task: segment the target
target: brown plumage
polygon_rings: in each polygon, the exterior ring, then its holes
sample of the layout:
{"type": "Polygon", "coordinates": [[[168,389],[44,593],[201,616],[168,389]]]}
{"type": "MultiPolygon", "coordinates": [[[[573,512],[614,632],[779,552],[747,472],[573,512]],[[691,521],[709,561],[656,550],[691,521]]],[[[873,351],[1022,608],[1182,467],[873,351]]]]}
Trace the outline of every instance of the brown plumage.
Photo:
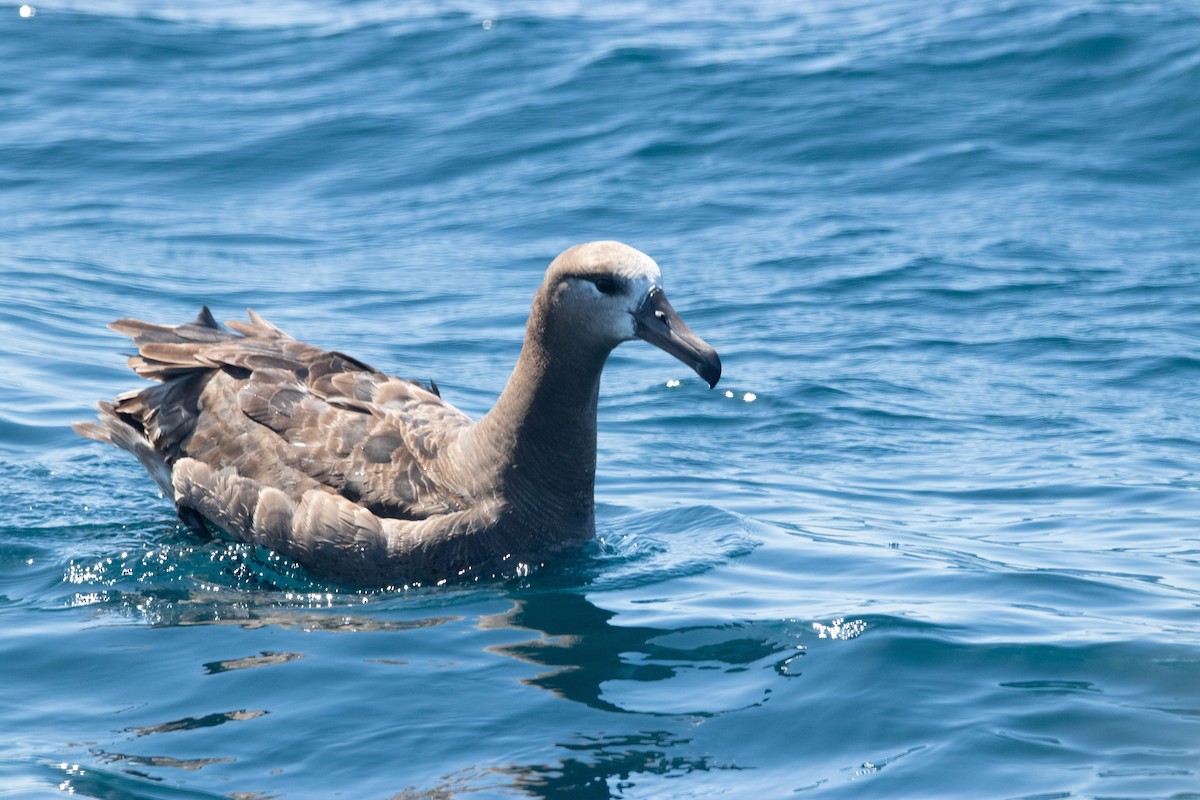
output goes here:
{"type": "Polygon", "coordinates": [[[519,362],[495,407],[477,423],[441,399],[436,387],[388,376],[349,356],[296,341],[254,313],[222,329],[206,307],[194,322],[169,327],[123,318],[109,327],[132,338],[139,352],[128,360],[136,374],[161,383],[99,403],[100,422],[76,424],[77,433],[130,450],[175,503],[182,520],[199,530],[209,523],[238,539],[258,543],[288,555],[321,576],[350,585],[386,585],[507,571],[593,534],[596,415],[600,373],[609,352],[622,341],[640,337],[679,357],[714,386],[721,372],[718,355],[680,320],[663,296],[657,265],[643,253],[616,242],[596,242],[573,247],[553,261],[535,298],[519,362]]]}

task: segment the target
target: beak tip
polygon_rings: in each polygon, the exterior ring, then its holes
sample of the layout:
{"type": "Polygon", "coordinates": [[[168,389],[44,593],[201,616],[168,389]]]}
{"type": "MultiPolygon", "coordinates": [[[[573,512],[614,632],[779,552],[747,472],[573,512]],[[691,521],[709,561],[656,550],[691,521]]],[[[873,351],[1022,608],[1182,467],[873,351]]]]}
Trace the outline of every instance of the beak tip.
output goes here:
{"type": "Polygon", "coordinates": [[[710,390],[716,386],[720,379],[722,372],[722,367],[718,356],[714,351],[710,358],[699,363],[695,368],[700,377],[708,383],[710,390]]]}

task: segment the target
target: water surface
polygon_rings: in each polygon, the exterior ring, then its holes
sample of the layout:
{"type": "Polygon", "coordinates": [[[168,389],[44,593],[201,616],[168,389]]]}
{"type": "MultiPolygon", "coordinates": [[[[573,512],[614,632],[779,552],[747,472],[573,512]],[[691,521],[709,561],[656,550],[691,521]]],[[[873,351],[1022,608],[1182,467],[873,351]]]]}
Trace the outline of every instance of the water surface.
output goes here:
{"type": "Polygon", "coordinates": [[[819,2],[807,4],[539,4],[239,3],[71,0],[0,10],[0,693],[0,796],[127,798],[710,797],[1183,798],[1200,791],[1200,210],[1200,8],[1190,2],[819,2]],[[659,260],[675,307],[722,355],[726,374],[716,391],[644,343],[622,346],[609,362],[601,399],[597,542],[580,555],[490,582],[353,593],[325,584],[263,549],[189,539],[134,459],[71,434],[96,401],[138,384],[122,363],[128,344],[103,326],[120,315],[182,323],[207,302],[223,320],[253,308],[294,335],[402,375],[436,379],[444,397],[475,416],[489,409],[514,363],[530,298],[549,259],[570,244],[599,237],[625,240],[659,260]]]}

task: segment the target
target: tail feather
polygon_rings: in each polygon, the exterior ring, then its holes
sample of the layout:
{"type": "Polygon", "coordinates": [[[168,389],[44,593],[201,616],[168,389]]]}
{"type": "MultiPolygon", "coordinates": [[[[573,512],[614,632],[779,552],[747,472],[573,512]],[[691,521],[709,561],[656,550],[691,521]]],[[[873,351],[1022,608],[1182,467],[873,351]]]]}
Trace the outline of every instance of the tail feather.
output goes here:
{"type": "Polygon", "coordinates": [[[192,342],[213,342],[224,341],[234,337],[217,322],[206,304],[201,310],[196,319],[191,322],[175,326],[160,325],[132,318],[123,318],[111,323],[108,327],[133,339],[139,347],[144,343],[161,343],[187,341],[192,342]]]}
{"type": "Polygon", "coordinates": [[[110,328],[131,338],[140,351],[128,359],[128,366],[140,376],[154,380],[165,381],[199,370],[211,369],[214,365],[203,358],[202,351],[209,346],[239,338],[237,334],[222,328],[205,305],[194,321],[178,326],[157,325],[140,320],[125,318],[109,324],[110,328]]]}
{"type": "Polygon", "coordinates": [[[240,338],[237,334],[220,326],[206,305],[193,321],[177,326],[159,325],[140,320],[125,318],[112,323],[109,328],[132,338],[139,352],[129,358],[128,364],[140,376],[160,381],[161,385],[119,394],[114,403],[100,402],[99,422],[83,422],[73,426],[76,432],[85,437],[113,444],[134,454],[168,496],[173,496],[169,467],[182,451],[183,444],[194,430],[200,395],[214,365],[202,355],[206,348],[240,338]]]}
{"type": "Polygon", "coordinates": [[[166,460],[165,454],[155,449],[145,432],[135,427],[120,416],[115,405],[101,400],[97,405],[100,423],[93,422],[75,423],[72,428],[79,434],[85,437],[113,444],[133,454],[157,483],[166,497],[174,498],[174,493],[171,478],[171,470],[166,460]]]}
{"type": "Polygon", "coordinates": [[[131,338],[138,350],[127,363],[139,376],[161,382],[160,386],[126,392],[118,396],[115,403],[101,405],[101,423],[81,423],[74,428],[81,436],[115,444],[137,454],[135,442],[146,442],[171,464],[182,455],[183,444],[194,430],[199,411],[199,398],[214,369],[300,368],[287,347],[280,348],[279,340],[284,340],[294,349],[306,349],[253,311],[249,311],[250,322],[231,322],[229,330],[218,323],[206,305],[192,322],[174,326],[156,324],[127,317],[114,322],[108,327],[131,338]]]}
{"type": "Polygon", "coordinates": [[[226,323],[229,328],[248,337],[291,340],[290,336],[276,326],[264,319],[253,310],[248,308],[247,312],[250,322],[238,320],[231,320],[226,323]]]}
{"type": "Polygon", "coordinates": [[[140,426],[155,449],[160,451],[172,462],[182,454],[183,445],[193,432],[200,413],[200,396],[211,375],[207,370],[194,370],[187,374],[146,389],[128,392],[118,396],[115,405],[115,413],[135,427],[140,426]]]}

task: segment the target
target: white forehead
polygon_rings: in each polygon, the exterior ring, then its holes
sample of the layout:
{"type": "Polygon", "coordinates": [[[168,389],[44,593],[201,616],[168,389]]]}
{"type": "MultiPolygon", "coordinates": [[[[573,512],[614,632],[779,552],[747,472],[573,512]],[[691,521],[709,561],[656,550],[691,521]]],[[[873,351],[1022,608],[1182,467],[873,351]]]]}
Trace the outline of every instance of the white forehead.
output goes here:
{"type": "Polygon", "coordinates": [[[661,286],[661,272],[656,262],[643,252],[622,243],[614,241],[596,241],[577,245],[565,251],[556,258],[549,267],[547,278],[563,275],[591,275],[607,273],[637,281],[644,281],[652,286],[661,286]]]}

